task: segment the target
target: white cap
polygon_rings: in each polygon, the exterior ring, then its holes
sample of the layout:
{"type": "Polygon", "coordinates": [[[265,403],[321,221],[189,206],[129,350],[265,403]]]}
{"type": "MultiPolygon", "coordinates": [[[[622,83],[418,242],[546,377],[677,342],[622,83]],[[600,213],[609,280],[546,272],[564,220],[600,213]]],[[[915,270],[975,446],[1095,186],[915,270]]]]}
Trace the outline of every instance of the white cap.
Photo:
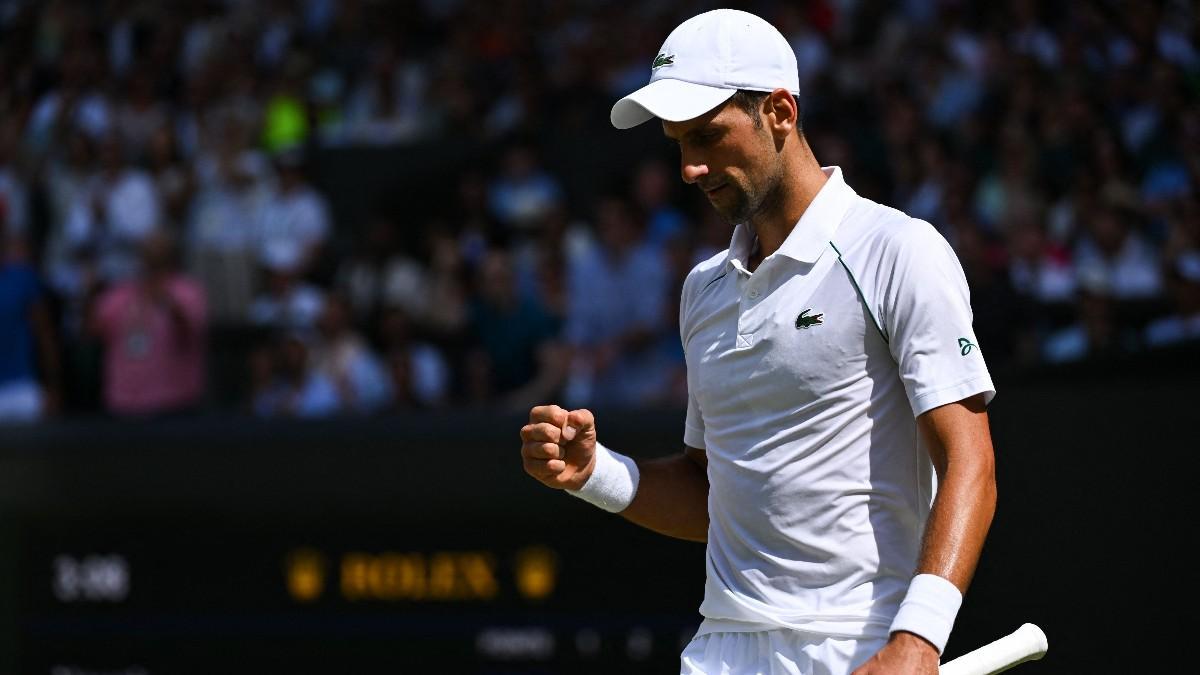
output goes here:
{"type": "Polygon", "coordinates": [[[796,57],[790,45],[774,26],[754,14],[732,9],[716,9],[695,16],[683,22],[670,33],[653,62],[649,84],[621,99],[613,106],[610,117],[612,125],[619,129],[632,128],[654,117],[670,121],[684,121],[698,117],[724,103],[739,89],[768,92],[783,87],[794,95],[799,95],[799,81],[796,57]]]}

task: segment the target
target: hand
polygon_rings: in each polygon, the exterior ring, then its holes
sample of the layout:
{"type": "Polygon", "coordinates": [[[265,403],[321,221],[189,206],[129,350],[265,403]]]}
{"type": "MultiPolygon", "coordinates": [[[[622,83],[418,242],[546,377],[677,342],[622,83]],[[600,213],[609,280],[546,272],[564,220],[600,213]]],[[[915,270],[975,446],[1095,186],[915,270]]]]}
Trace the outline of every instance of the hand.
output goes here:
{"type": "Polygon", "coordinates": [[[544,484],[555,489],[579,490],[586,483],[594,467],[596,440],[596,433],[593,414],[585,409],[568,411],[556,405],[534,407],[530,412],[530,423],[521,428],[522,447],[521,451],[525,472],[544,484]]]}
{"type": "Polygon", "coordinates": [[[852,675],[883,675],[887,674],[908,675],[937,675],[939,671],[939,655],[937,649],[929,642],[915,634],[903,631],[894,632],[885,646],[865,663],[853,671],[852,675]]]}

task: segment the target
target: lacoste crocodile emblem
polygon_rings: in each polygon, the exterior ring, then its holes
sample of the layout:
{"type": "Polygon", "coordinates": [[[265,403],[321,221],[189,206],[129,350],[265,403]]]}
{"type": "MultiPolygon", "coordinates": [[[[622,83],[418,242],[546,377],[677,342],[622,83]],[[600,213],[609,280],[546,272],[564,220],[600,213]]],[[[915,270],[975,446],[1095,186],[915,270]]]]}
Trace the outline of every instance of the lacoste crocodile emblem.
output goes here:
{"type": "Polygon", "coordinates": [[[808,313],[812,311],[811,308],[805,310],[798,315],[795,322],[796,329],[806,329],[813,326],[823,324],[822,320],[823,314],[817,314],[812,316],[808,316],[808,313]]]}
{"type": "Polygon", "coordinates": [[[657,55],[652,64],[652,71],[667,65],[672,65],[674,62],[674,55],[668,55],[661,53],[657,55]]]}

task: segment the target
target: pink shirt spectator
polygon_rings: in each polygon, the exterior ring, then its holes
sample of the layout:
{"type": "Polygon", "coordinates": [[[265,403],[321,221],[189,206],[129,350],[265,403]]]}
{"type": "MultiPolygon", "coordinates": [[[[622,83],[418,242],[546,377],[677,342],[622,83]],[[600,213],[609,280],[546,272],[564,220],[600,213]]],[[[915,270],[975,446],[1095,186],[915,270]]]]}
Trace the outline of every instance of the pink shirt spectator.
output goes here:
{"type": "Polygon", "coordinates": [[[95,326],[105,346],[104,379],[105,399],[108,410],[117,414],[140,415],[168,411],[198,403],[204,393],[207,314],[207,301],[203,290],[195,281],[176,275],[166,282],[166,299],[158,301],[151,297],[144,285],[136,282],[119,284],[103,294],[98,300],[95,326]]]}

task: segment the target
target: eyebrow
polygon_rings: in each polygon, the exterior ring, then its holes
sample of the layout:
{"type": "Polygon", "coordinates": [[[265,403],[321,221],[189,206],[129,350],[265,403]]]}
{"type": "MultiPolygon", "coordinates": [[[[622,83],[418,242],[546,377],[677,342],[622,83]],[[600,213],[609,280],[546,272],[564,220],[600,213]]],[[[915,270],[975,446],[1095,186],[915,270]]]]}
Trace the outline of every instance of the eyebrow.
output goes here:
{"type": "Polygon", "coordinates": [[[664,136],[670,140],[679,141],[685,139],[689,139],[706,132],[721,130],[721,126],[711,121],[701,126],[690,130],[686,132],[679,138],[673,137],[664,127],[664,136]]]}

